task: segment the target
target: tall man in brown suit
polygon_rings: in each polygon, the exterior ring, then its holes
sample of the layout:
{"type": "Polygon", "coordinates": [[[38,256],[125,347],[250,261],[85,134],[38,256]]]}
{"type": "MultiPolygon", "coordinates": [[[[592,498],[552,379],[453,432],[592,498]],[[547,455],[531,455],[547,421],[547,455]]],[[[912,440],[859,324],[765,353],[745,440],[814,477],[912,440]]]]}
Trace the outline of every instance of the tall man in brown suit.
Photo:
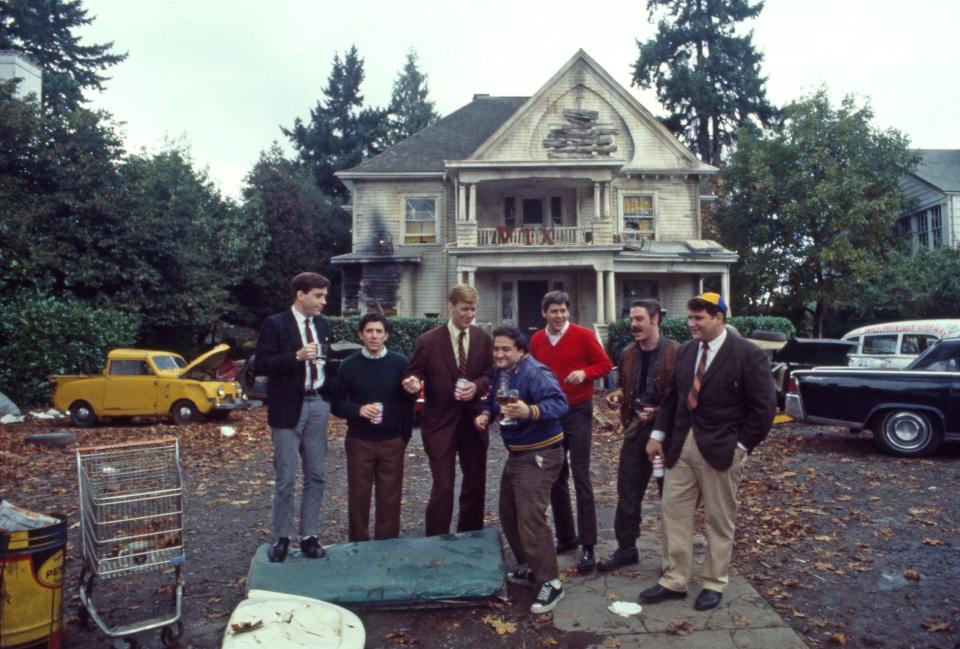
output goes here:
{"type": "Polygon", "coordinates": [[[433,483],[426,511],[426,536],[449,533],[452,519],[456,464],[458,456],[462,474],[457,532],[482,529],[485,505],[486,458],[489,439],[487,430],[479,431],[473,426],[473,419],[479,412],[479,398],[489,391],[493,365],[492,339],[488,333],[472,324],[476,316],[478,292],[472,287],[460,283],[452,288],[448,297],[450,319],[447,324],[428,331],[417,339],[403,385],[410,394],[417,394],[425,383],[425,405],[422,417],[422,439],[429,459],[433,483]],[[459,378],[467,381],[460,391],[456,388],[459,378]]]}
{"type": "Polygon", "coordinates": [[[693,339],[682,346],[677,354],[676,367],[660,405],[655,427],[646,449],[650,458],[662,453],[667,467],[661,513],[664,553],[664,571],[657,584],[640,593],[640,601],[650,604],[673,598],[685,598],[692,564],[694,519],[698,501],[704,503],[707,549],[701,576],[703,588],[695,603],[696,610],[708,610],[718,606],[727,583],[734,538],[738,483],[747,456],[769,433],[776,407],[776,396],[766,356],[760,349],[725,327],[727,307],[720,295],[707,292],[688,301],[688,326],[693,339]]]}

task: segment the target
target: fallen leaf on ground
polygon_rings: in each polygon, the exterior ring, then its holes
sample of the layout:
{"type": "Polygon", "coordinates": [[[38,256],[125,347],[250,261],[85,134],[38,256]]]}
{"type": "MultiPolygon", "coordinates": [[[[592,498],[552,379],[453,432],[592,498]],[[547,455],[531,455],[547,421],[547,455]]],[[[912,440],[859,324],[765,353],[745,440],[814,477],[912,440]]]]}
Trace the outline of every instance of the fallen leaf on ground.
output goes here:
{"type": "Polygon", "coordinates": [[[942,546],[947,545],[947,543],[941,539],[931,538],[928,537],[923,539],[923,545],[942,546]]]}
{"type": "Polygon", "coordinates": [[[914,570],[905,570],[902,574],[904,578],[910,580],[914,581],[918,581],[922,578],[919,572],[914,570]]]}
{"type": "Polygon", "coordinates": [[[384,636],[389,640],[395,644],[398,644],[404,646],[412,646],[418,644],[418,641],[405,630],[398,630],[396,631],[389,632],[384,636]]]}
{"type": "Polygon", "coordinates": [[[231,624],[231,629],[235,635],[251,632],[263,627],[263,620],[259,620],[254,623],[248,622],[244,622],[240,624],[231,624]]]}
{"type": "Polygon", "coordinates": [[[557,645],[558,641],[552,637],[548,636],[542,640],[541,645],[547,647],[552,647],[557,645]]]}
{"type": "Polygon", "coordinates": [[[668,626],[666,630],[670,635],[684,636],[688,635],[694,631],[693,625],[688,620],[680,623],[668,626]]]}
{"type": "Polygon", "coordinates": [[[930,632],[942,632],[952,630],[952,624],[951,620],[939,621],[932,619],[925,619],[920,624],[930,632]]]}
{"type": "Polygon", "coordinates": [[[621,646],[620,640],[614,636],[607,636],[604,640],[604,647],[611,647],[615,648],[621,646]]]}
{"type": "Polygon", "coordinates": [[[828,638],[831,643],[837,644],[841,646],[845,646],[849,640],[848,635],[838,632],[828,634],[828,638]]]}
{"type": "Polygon", "coordinates": [[[517,629],[516,623],[508,622],[499,616],[487,615],[480,620],[491,627],[497,634],[502,636],[515,633],[517,629]]]}

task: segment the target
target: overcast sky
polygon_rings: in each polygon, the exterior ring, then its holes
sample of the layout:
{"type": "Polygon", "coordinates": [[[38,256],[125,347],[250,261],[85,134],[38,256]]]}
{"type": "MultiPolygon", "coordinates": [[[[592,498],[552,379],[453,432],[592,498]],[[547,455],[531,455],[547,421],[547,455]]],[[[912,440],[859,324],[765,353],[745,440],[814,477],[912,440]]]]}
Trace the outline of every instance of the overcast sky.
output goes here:
{"type": "MultiPolygon", "coordinates": [[[[653,92],[630,88],[631,67],[638,54],[637,41],[652,37],[655,28],[648,23],[644,0],[553,0],[546,2],[506,0],[311,1],[195,0],[84,0],[95,23],[81,33],[86,43],[114,41],[116,52],[129,52],[129,59],[111,69],[106,92],[91,97],[93,106],[108,110],[122,123],[128,150],[158,150],[168,138],[183,141],[225,194],[238,198],[244,178],[263,149],[284,138],[278,127],[309,116],[329,75],[333,55],[355,44],[365,61],[366,79],[362,88],[368,105],[385,105],[407,50],[416,49],[439,112],[448,114],[471,100],[474,93],[527,96],[534,93],[581,47],[655,114],[663,114],[653,92]]],[[[917,148],[960,148],[960,79],[956,30],[960,22],[960,3],[955,0],[767,0],[764,10],[752,24],[756,44],[765,56],[763,68],[771,101],[784,104],[825,84],[835,102],[848,92],[871,101],[879,127],[894,127],[906,133],[917,148]]]]}

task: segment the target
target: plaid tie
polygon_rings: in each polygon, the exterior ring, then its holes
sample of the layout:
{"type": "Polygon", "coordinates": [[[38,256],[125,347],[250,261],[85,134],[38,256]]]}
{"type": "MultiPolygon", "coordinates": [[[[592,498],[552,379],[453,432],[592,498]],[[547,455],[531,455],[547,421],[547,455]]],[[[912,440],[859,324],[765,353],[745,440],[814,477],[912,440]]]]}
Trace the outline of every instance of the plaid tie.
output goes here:
{"type": "Polygon", "coordinates": [[[690,410],[697,409],[699,393],[701,387],[702,379],[706,369],[706,362],[708,347],[706,343],[702,343],[701,348],[701,352],[699,360],[690,390],[687,396],[687,402],[690,410]]]}
{"type": "MultiPolygon", "coordinates": [[[[307,361],[310,377],[310,386],[313,387],[317,380],[317,367],[315,361],[307,361]]],[[[305,335],[308,343],[314,343],[314,338],[310,326],[311,318],[305,318],[305,335]]]]}
{"type": "Polygon", "coordinates": [[[459,375],[465,378],[467,374],[467,356],[465,350],[465,341],[466,331],[461,331],[458,337],[458,365],[459,375]]]}

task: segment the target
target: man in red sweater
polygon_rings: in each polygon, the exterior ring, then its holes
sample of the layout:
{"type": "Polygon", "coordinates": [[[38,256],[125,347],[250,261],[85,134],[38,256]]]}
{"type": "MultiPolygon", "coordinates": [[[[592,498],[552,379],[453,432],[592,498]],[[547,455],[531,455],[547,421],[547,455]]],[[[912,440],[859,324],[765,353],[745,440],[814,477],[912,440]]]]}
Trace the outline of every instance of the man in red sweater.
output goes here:
{"type": "Polygon", "coordinates": [[[557,553],[568,552],[582,546],[577,562],[578,573],[589,573],[597,566],[593,548],[597,540],[597,525],[593,491],[590,476],[593,383],[596,379],[605,377],[611,370],[612,364],[593,331],[569,322],[570,295],[561,291],[551,291],[544,296],[541,307],[547,326],[533,335],[531,342],[531,353],[536,359],[550,368],[559,380],[569,405],[569,412],[562,420],[564,435],[564,461],[559,476],[552,489],[551,501],[557,537],[557,553]],[[575,530],[568,483],[572,467],[577,505],[577,528],[575,530]]]}

